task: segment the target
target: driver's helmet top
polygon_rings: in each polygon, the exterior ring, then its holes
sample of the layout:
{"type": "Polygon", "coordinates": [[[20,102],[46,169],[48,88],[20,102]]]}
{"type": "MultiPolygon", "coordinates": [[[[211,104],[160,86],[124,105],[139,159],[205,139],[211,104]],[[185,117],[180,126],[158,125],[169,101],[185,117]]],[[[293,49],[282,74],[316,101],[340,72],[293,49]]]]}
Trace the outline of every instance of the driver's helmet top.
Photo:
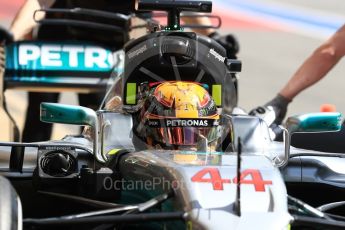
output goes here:
{"type": "Polygon", "coordinates": [[[139,123],[136,132],[149,146],[172,149],[183,149],[198,150],[202,145],[206,143],[208,147],[216,143],[219,136],[218,128],[219,116],[215,103],[206,89],[200,84],[194,82],[178,81],[170,81],[161,83],[151,83],[143,100],[143,105],[139,114],[139,123]]]}

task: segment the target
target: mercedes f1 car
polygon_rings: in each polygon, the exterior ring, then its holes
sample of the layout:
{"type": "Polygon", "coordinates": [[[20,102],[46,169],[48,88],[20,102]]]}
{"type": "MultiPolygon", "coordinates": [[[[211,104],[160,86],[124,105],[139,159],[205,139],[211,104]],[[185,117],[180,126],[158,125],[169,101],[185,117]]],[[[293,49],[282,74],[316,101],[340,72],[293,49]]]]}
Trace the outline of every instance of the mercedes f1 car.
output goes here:
{"type": "Polygon", "coordinates": [[[121,74],[116,74],[98,111],[78,106],[47,103],[41,104],[41,120],[46,122],[70,124],[87,126],[81,136],[67,136],[61,140],[35,143],[0,142],[1,175],[0,180],[0,229],[107,229],[325,229],[344,229],[344,159],[342,154],[325,153],[292,148],[290,142],[293,133],[304,132],[327,132],[339,130],[342,116],[338,113],[319,113],[290,117],[285,128],[281,127],[284,134],[284,142],[275,142],[269,129],[272,113],[268,110],[257,116],[249,116],[237,108],[236,90],[233,75],[241,70],[241,62],[227,58],[224,48],[211,39],[192,32],[182,32],[179,23],[179,12],[184,11],[211,12],[211,3],[206,1],[137,1],[139,9],[168,11],[168,26],[128,43],[125,47],[124,68],[121,74]]]}

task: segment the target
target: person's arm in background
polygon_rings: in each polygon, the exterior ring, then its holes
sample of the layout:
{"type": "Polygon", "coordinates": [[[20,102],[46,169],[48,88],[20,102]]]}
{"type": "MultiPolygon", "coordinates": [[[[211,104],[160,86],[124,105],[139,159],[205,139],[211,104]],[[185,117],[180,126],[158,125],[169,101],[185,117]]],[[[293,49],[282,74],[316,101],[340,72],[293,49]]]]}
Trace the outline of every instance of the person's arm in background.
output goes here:
{"type": "MultiPolygon", "coordinates": [[[[27,0],[17,13],[10,27],[10,31],[13,35],[15,41],[27,39],[31,37],[32,29],[36,26],[36,22],[34,20],[33,15],[35,11],[44,7],[50,7],[54,2],[54,0],[27,0]]],[[[38,18],[36,19],[40,19],[44,17],[44,14],[37,14],[38,18]]]]}
{"type": "Polygon", "coordinates": [[[281,95],[290,100],[291,100],[297,95],[305,89],[314,84],[324,77],[337,63],[345,54],[345,24],[328,40],[319,47],[313,53],[302,65],[283,88],[279,93],[281,95]]]}
{"type": "MultiPolygon", "coordinates": [[[[325,42],[312,53],[298,69],[288,82],[274,99],[265,104],[265,106],[272,106],[276,114],[276,118],[275,123],[280,124],[283,120],[286,114],[288,105],[293,99],[297,95],[305,89],[321,80],[337,63],[345,54],[345,25],[343,25],[332,37],[325,42]]],[[[249,113],[251,114],[255,114],[256,108],[249,113]]]]}

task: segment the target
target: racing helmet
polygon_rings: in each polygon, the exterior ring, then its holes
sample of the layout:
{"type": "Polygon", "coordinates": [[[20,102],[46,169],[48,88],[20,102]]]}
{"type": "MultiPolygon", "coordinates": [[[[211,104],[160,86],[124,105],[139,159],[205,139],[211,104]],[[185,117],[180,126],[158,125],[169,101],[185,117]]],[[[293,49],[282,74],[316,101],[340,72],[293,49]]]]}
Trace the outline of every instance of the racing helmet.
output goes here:
{"type": "Polygon", "coordinates": [[[206,89],[200,83],[181,81],[168,81],[160,83],[152,83],[146,88],[147,92],[138,115],[138,124],[136,132],[139,137],[146,142],[146,145],[155,148],[189,150],[210,151],[210,148],[215,149],[219,135],[219,115],[216,104],[206,89]]]}

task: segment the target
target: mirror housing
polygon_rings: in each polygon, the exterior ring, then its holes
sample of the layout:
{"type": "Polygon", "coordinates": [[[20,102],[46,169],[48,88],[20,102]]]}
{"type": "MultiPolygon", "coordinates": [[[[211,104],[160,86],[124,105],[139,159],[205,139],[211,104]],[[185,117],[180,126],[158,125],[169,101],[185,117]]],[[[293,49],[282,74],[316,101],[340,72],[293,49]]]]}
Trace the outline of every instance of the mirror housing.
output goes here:
{"type": "Polygon", "coordinates": [[[341,130],[342,120],[342,115],[337,112],[324,112],[320,113],[311,113],[294,116],[287,118],[286,126],[290,134],[301,132],[335,132],[341,130]]]}
{"type": "Polygon", "coordinates": [[[98,161],[104,164],[105,160],[99,150],[99,145],[98,134],[100,130],[99,126],[96,112],[92,109],[80,106],[55,103],[41,103],[40,112],[40,120],[44,122],[52,123],[56,123],[78,125],[88,125],[92,127],[94,132],[93,153],[97,161],[98,161]]]}
{"type": "Polygon", "coordinates": [[[84,107],[80,106],[70,105],[55,103],[41,103],[40,114],[40,120],[44,122],[53,123],[71,124],[76,125],[89,125],[94,127],[97,120],[96,112],[91,109],[84,107]]]}

